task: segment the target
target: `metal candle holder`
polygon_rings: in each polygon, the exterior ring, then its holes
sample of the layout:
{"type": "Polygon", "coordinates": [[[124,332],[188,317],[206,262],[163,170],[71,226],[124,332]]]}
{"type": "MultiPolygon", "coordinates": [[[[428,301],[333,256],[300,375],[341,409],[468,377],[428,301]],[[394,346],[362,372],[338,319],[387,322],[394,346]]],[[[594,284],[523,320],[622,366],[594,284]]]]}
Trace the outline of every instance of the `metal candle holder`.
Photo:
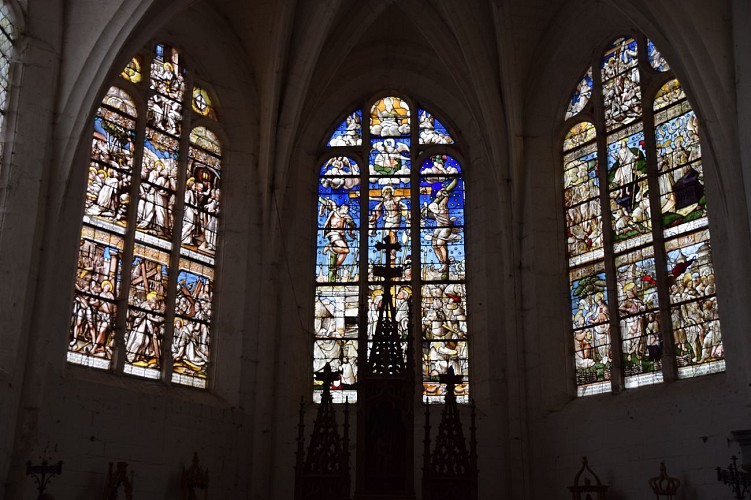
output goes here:
{"type": "Polygon", "coordinates": [[[751,478],[748,473],[738,469],[736,456],[731,457],[732,462],[727,469],[723,469],[717,466],[717,480],[731,487],[735,499],[740,500],[744,499],[751,483],[751,478]]]}
{"type": "Polygon", "coordinates": [[[56,476],[62,474],[62,461],[59,461],[55,464],[49,465],[46,459],[39,465],[32,465],[31,461],[27,461],[26,475],[33,478],[37,486],[38,495],[36,500],[41,500],[49,482],[56,476]]]}

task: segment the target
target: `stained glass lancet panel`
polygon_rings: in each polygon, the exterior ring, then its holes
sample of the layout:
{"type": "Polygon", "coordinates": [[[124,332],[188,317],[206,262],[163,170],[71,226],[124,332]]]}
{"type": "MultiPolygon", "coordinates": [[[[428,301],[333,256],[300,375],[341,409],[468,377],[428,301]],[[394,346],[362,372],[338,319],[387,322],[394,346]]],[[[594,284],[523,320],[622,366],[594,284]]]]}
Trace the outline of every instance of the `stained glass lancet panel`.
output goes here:
{"type": "Polygon", "coordinates": [[[221,194],[222,150],[217,135],[206,127],[187,128],[191,118],[217,118],[209,93],[201,87],[188,87],[178,50],[159,43],[150,56],[133,56],[119,76],[142,97],[146,108],[140,117],[133,97],[117,86],[110,87],[95,117],[75,287],[75,296],[69,334],[68,362],[105,369],[112,368],[113,350],[122,349],[123,372],[139,377],[171,380],[175,383],[202,388],[207,386],[212,344],[212,314],[221,194]],[[135,140],[140,119],[143,141],[135,140]],[[114,345],[117,332],[122,335],[123,345],[114,345]],[[182,143],[189,144],[187,154],[180,149],[182,143]],[[191,96],[193,105],[183,106],[191,96]],[[172,373],[164,373],[171,363],[172,373]]]}
{"type": "MultiPolygon", "coordinates": [[[[404,97],[386,96],[375,101],[372,105],[350,113],[327,142],[332,156],[322,164],[318,179],[316,287],[314,323],[313,370],[320,371],[328,361],[340,377],[331,386],[335,401],[354,400],[356,392],[358,352],[369,349],[375,333],[379,311],[386,297],[382,278],[374,273],[374,268],[390,262],[403,270],[393,279],[392,302],[393,317],[402,340],[402,353],[406,358],[411,325],[422,333],[422,390],[426,401],[441,401],[445,390],[437,380],[451,365],[457,373],[468,376],[468,354],[464,241],[464,187],[460,163],[451,154],[433,154],[417,163],[418,153],[412,138],[425,145],[454,145],[455,141],[442,121],[425,108],[415,107],[417,114],[404,97]],[[368,165],[361,168],[352,157],[334,155],[338,146],[356,146],[368,165]],[[386,239],[400,244],[400,249],[387,252],[376,247],[386,239]],[[414,260],[422,260],[422,271],[413,273],[414,260]],[[369,141],[361,142],[364,125],[369,141]],[[413,302],[414,296],[422,296],[422,305],[413,302]]],[[[460,399],[468,400],[468,385],[459,385],[460,399]]],[[[314,385],[314,400],[320,400],[321,385],[314,385]]]]}
{"type": "MultiPolygon", "coordinates": [[[[221,206],[221,145],[216,135],[205,127],[198,127],[191,130],[189,156],[186,175],[180,255],[172,348],[173,364],[172,382],[205,388],[210,360],[214,279],[214,261],[217,248],[218,219],[221,206]]],[[[207,98],[206,103],[209,108],[211,103],[207,98]]]]}
{"type": "MultiPolygon", "coordinates": [[[[349,157],[333,157],[321,166],[319,179],[317,209],[317,239],[315,317],[314,325],[313,372],[321,371],[328,362],[341,376],[333,385],[332,396],[336,402],[343,402],[347,397],[352,402],[356,401],[356,387],[358,371],[359,327],[359,293],[360,265],[361,183],[360,168],[356,161],[349,157]]],[[[314,381],[314,397],[319,402],[322,389],[321,381],[314,381]]]]}
{"type": "Polygon", "coordinates": [[[465,276],[466,262],[464,247],[465,209],[464,185],[461,166],[453,157],[446,155],[432,155],[422,162],[420,173],[420,215],[422,300],[421,313],[423,367],[423,397],[427,402],[442,401],[445,396],[445,384],[439,383],[439,376],[447,374],[449,368],[453,368],[455,373],[464,377],[464,381],[456,386],[457,399],[464,402],[468,400],[469,381],[468,354],[467,300],[465,276]]]}
{"type": "Polygon", "coordinates": [[[570,129],[564,140],[564,201],[566,216],[567,253],[569,265],[569,280],[577,388],[579,395],[599,393],[610,390],[610,380],[612,363],[607,286],[604,263],[602,219],[600,205],[600,186],[595,126],[588,122],[581,122],[570,129]]]}
{"type": "Polygon", "coordinates": [[[129,194],[134,164],[135,147],[136,107],[131,97],[119,87],[110,87],[94,118],[92,143],[89,162],[82,229],[75,286],[75,296],[70,328],[67,358],[69,362],[102,369],[110,368],[116,323],[117,304],[121,283],[121,273],[129,194]]]}
{"type": "Polygon", "coordinates": [[[600,63],[604,101],[605,123],[608,131],[640,119],[642,110],[641,105],[641,93],[637,43],[634,38],[621,38],[614,41],[604,54],[600,63]]]}
{"type": "Polygon", "coordinates": [[[411,246],[412,182],[412,161],[413,155],[411,138],[412,114],[409,104],[401,98],[389,96],[376,101],[371,108],[369,121],[370,133],[368,209],[368,285],[367,346],[369,354],[377,324],[379,309],[385,297],[383,288],[380,284],[384,279],[374,274],[374,267],[387,265],[386,250],[378,250],[376,246],[387,240],[401,244],[401,250],[390,250],[390,260],[392,266],[402,266],[402,275],[394,278],[395,284],[393,302],[394,316],[402,343],[400,347],[405,360],[408,347],[407,340],[409,333],[409,301],[412,295],[410,251],[411,246]]]}
{"type": "Polygon", "coordinates": [[[677,80],[669,80],[658,92],[655,101],[655,142],[657,150],[660,203],[670,291],[670,310],[679,376],[683,378],[725,370],[724,351],[719,321],[708,219],[698,120],[677,80]]]}
{"type": "MultiPolygon", "coordinates": [[[[621,356],[624,386],[630,388],[657,383],[663,380],[663,358],[666,348],[675,350],[678,377],[683,378],[724,370],[724,353],[720,330],[710,244],[698,121],[678,81],[662,74],[671,70],[653,43],[641,36],[615,39],[599,60],[602,101],[592,108],[600,111],[604,130],[582,121],[571,128],[563,140],[564,196],[576,373],[579,395],[608,391],[612,356],[621,356]],[[659,80],[664,83],[655,94],[641,98],[641,80],[659,80]],[[654,113],[654,137],[647,136],[642,113],[643,106],[650,106],[654,113]],[[607,324],[618,326],[621,342],[611,347],[607,324]],[[611,220],[610,238],[603,238],[601,213],[611,220]],[[644,49],[646,60],[640,66],[637,39],[644,49]],[[656,164],[650,163],[648,149],[656,148],[656,164]],[[656,205],[662,217],[656,221],[651,218],[656,205]],[[606,133],[601,146],[595,140],[597,133],[606,133]],[[600,182],[606,182],[606,196],[600,195],[600,182]],[[657,237],[665,241],[664,248],[653,245],[657,237]],[[607,163],[604,172],[597,165],[604,157],[607,163]],[[670,320],[660,317],[660,311],[670,311],[670,320]],[[658,262],[665,262],[666,270],[658,269],[658,262]],[[616,303],[608,304],[609,290],[616,303]],[[613,272],[606,271],[611,258],[613,272]]],[[[566,112],[566,120],[572,116],[583,81],[578,85],[566,112]]]]}
{"type": "Polygon", "coordinates": [[[617,318],[620,328],[623,375],[626,388],[657,383],[662,380],[659,317],[659,302],[653,248],[653,223],[651,213],[654,193],[650,193],[644,127],[642,114],[641,75],[638,63],[638,44],[636,38],[628,37],[615,40],[601,58],[603,97],[602,107],[608,132],[606,139],[607,177],[616,274],[615,287],[617,302],[611,313],[617,318]]]}

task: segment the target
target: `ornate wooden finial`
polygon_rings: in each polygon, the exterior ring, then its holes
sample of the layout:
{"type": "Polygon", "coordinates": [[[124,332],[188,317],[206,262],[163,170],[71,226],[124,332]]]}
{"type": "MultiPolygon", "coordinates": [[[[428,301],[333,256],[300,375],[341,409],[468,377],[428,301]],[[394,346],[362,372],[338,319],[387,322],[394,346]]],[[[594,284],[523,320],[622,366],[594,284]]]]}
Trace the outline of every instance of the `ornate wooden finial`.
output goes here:
{"type": "Polygon", "coordinates": [[[198,495],[196,490],[203,490],[204,494],[204,500],[207,496],[208,488],[208,469],[200,466],[197,452],[194,452],[191,468],[185,469],[183,466],[182,480],[183,496],[184,500],[198,500],[198,495]]]}
{"type": "Polygon", "coordinates": [[[328,362],[323,369],[315,374],[316,379],[323,382],[323,392],[306,453],[304,449],[304,402],[300,402],[300,419],[298,425],[298,433],[295,471],[296,475],[295,496],[296,500],[316,500],[348,498],[350,480],[349,471],[349,405],[347,399],[344,410],[344,435],[340,436],[330,389],[331,383],[338,378],[338,374],[332,370],[328,362]]]}
{"type": "Polygon", "coordinates": [[[586,455],[582,459],[582,466],[575,476],[574,485],[569,487],[573,500],[586,500],[593,499],[592,493],[596,494],[596,500],[604,500],[609,485],[603,485],[599,478],[589,466],[586,455]],[[591,482],[594,478],[594,484],[591,482]]]}
{"type": "Polygon", "coordinates": [[[456,384],[462,383],[463,377],[456,374],[450,366],[447,374],[439,375],[439,381],[447,385],[445,402],[439,424],[435,449],[430,453],[430,438],[429,405],[426,404],[424,453],[430,457],[424,459],[423,478],[423,490],[426,498],[441,500],[476,500],[477,488],[477,470],[474,407],[472,411],[470,450],[468,451],[454,391],[456,384]]]}
{"type": "Polygon", "coordinates": [[[660,467],[660,476],[649,479],[649,484],[657,499],[664,498],[667,500],[672,500],[675,496],[680,485],[680,480],[669,476],[666,471],[666,467],[664,462],[661,462],[660,467]]]}

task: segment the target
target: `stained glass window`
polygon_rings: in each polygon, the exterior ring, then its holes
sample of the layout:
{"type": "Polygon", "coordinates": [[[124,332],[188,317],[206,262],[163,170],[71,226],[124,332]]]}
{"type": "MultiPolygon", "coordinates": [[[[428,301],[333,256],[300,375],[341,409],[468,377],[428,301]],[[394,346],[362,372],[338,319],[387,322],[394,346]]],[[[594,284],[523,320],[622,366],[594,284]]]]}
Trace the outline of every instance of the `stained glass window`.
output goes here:
{"type": "Polygon", "coordinates": [[[150,54],[137,54],[126,66],[118,78],[140,94],[146,108],[141,110],[132,96],[116,83],[110,87],[95,115],[89,164],[67,359],[71,363],[112,370],[143,378],[170,380],[175,383],[203,388],[207,386],[212,340],[212,306],[221,196],[222,148],[217,134],[206,126],[191,127],[192,120],[207,116],[215,120],[217,116],[207,90],[186,84],[187,72],[176,49],[159,43],[150,54]]]}
{"type": "MultiPolygon", "coordinates": [[[[318,168],[316,287],[314,306],[313,370],[318,373],[328,362],[340,376],[331,386],[334,401],[355,401],[357,396],[358,367],[362,366],[371,347],[381,306],[386,298],[382,277],[373,272],[376,266],[384,266],[388,260],[402,271],[394,280],[392,311],[404,352],[418,347],[408,343],[411,338],[420,343],[423,398],[427,401],[441,401],[446,387],[437,380],[451,368],[465,376],[465,383],[457,388],[461,401],[468,399],[468,339],[464,239],[464,194],[463,169],[454,146],[455,141],[445,124],[432,113],[403,97],[385,96],[347,114],[326,143],[329,156],[318,168]],[[399,250],[382,250],[378,247],[386,240],[399,243],[399,250]],[[430,155],[420,152],[421,145],[434,145],[430,155]],[[357,157],[366,159],[368,165],[359,165],[357,157]],[[339,149],[344,146],[358,146],[347,150],[339,149]]],[[[314,399],[320,400],[321,381],[314,381],[314,399]]]]}
{"type": "MultiPolygon", "coordinates": [[[[10,67],[13,48],[16,38],[16,30],[12,18],[10,8],[3,0],[0,0],[0,131],[2,131],[5,118],[5,114],[7,109],[8,93],[10,86],[10,67]]],[[[2,157],[2,145],[0,142],[0,157],[2,157]]]]}
{"type": "Polygon", "coordinates": [[[594,64],[600,71],[588,70],[573,92],[565,114],[567,131],[563,140],[563,189],[576,379],[579,395],[607,392],[614,386],[629,388],[658,383],[665,378],[684,378],[725,370],[725,361],[718,314],[701,155],[699,123],[682,87],[653,42],[641,36],[628,36],[614,40],[594,64]],[[658,88],[651,95],[642,95],[642,88],[658,88]],[[602,89],[601,96],[593,100],[595,88],[602,89]],[[579,115],[586,108],[592,112],[585,114],[579,115]]]}

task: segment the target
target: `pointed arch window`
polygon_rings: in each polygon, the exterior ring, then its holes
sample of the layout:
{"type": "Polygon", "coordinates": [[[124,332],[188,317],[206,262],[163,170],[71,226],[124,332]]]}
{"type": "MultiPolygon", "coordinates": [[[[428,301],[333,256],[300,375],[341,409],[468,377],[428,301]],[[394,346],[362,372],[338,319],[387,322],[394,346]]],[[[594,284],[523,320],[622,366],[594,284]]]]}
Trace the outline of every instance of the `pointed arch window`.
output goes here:
{"type": "Polygon", "coordinates": [[[208,92],[193,81],[193,75],[184,67],[178,49],[159,43],[150,53],[133,57],[105,96],[94,118],[71,326],[69,330],[67,360],[71,363],[121,372],[138,377],[169,380],[179,384],[203,388],[207,386],[213,339],[212,311],[223,151],[217,133],[216,114],[208,92]]]}
{"type": "Polygon", "coordinates": [[[564,203],[576,378],[579,395],[607,392],[614,387],[632,388],[661,382],[665,378],[686,378],[725,370],[725,365],[715,285],[698,120],[680,84],[653,42],[640,35],[616,38],[586,72],[575,89],[566,110],[565,135],[562,146],[564,203]]]}
{"type": "MultiPolygon", "coordinates": [[[[445,388],[437,379],[451,367],[465,378],[465,383],[457,387],[460,401],[468,399],[468,339],[464,236],[465,229],[463,169],[454,139],[442,122],[430,112],[404,97],[384,96],[348,113],[327,141],[326,158],[319,167],[317,211],[317,241],[313,370],[318,373],[328,362],[340,376],[331,386],[334,401],[355,400],[359,367],[363,366],[376,326],[380,303],[384,300],[383,279],[373,273],[373,267],[386,264],[386,251],[376,248],[386,238],[401,245],[401,249],[389,251],[392,262],[403,270],[396,279],[392,309],[403,342],[401,347],[404,357],[411,349],[421,369],[423,399],[427,401],[443,400],[445,388]],[[419,338],[420,346],[408,344],[410,338],[419,338]]],[[[314,399],[320,400],[321,382],[315,381],[314,399]]]]}

